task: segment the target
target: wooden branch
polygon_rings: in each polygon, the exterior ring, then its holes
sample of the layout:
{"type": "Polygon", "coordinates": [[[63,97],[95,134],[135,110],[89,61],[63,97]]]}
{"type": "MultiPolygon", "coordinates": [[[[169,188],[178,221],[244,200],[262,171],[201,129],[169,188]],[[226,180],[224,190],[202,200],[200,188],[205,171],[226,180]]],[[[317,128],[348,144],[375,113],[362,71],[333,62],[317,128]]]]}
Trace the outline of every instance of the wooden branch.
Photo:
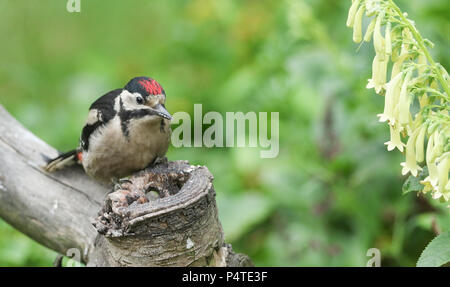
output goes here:
{"type": "Polygon", "coordinates": [[[165,162],[134,175],[118,189],[108,194],[109,189],[93,181],[78,166],[50,174],[46,173],[41,168],[45,163],[42,155],[49,157],[57,156],[57,152],[22,126],[0,105],[0,216],[14,227],[44,245],[64,255],[75,250],[79,251],[79,260],[91,266],[252,266],[251,260],[245,255],[234,253],[230,245],[224,243],[222,227],[219,221],[215,198],[215,193],[212,183],[213,177],[206,167],[189,165],[186,161],[165,162]]]}
{"type": "Polygon", "coordinates": [[[51,157],[58,155],[57,151],[35,136],[9,115],[5,109],[0,105],[0,217],[25,234],[51,249],[63,254],[70,248],[76,248],[81,251],[81,261],[86,262],[96,236],[96,232],[87,219],[94,216],[100,207],[107,188],[99,185],[87,177],[81,168],[76,167],[52,174],[45,173],[41,168],[45,163],[42,154],[51,157]]]}

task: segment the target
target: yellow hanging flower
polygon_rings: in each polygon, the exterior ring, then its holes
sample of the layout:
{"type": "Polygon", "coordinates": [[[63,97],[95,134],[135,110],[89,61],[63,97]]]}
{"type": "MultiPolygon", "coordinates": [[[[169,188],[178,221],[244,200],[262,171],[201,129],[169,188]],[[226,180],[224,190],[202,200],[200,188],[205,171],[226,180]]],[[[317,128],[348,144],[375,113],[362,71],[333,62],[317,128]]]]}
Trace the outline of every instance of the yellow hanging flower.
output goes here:
{"type": "Polygon", "coordinates": [[[424,141],[427,128],[427,127],[424,123],[420,128],[415,145],[416,157],[416,161],[420,163],[421,162],[424,160],[424,141]]]}
{"type": "Polygon", "coordinates": [[[374,29],[375,28],[376,18],[374,18],[370,23],[366,31],[363,39],[365,42],[369,42],[371,40],[374,29]]]}
{"type": "Polygon", "coordinates": [[[409,96],[408,89],[409,84],[412,74],[410,70],[406,75],[401,88],[399,101],[398,102],[398,119],[400,124],[406,124],[409,122],[410,116],[410,111],[411,97],[409,96]]]}
{"type": "Polygon", "coordinates": [[[372,77],[368,82],[366,88],[370,89],[373,88],[375,89],[376,93],[381,93],[381,92],[384,87],[386,83],[386,79],[387,69],[388,60],[385,56],[385,60],[381,60],[381,57],[377,54],[376,54],[373,61],[372,66],[372,77]]]}
{"type": "Polygon", "coordinates": [[[418,172],[419,171],[423,169],[418,165],[417,166],[415,151],[415,144],[418,132],[418,130],[416,130],[409,138],[406,147],[406,161],[401,163],[402,169],[402,174],[405,175],[409,172],[414,176],[417,176],[418,172]]]}
{"type": "Polygon", "coordinates": [[[385,41],[382,35],[381,34],[381,24],[382,20],[384,17],[384,13],[379,13],[377,17],[376,23],[374,28],[373,41],[375,50],[377,55],[379,55],[380,59],[384,61],[385,53],[385,41]]]}
{"type": "Polygon", "coordinates": [[[389,21],[386,25],[385,34],[385,43],[386,43],[385,47],[385,51],[387,55],[391,55],[392,53],[391,33],[391,24],[389,21]]]}
{"type": "Polygon", "coordinates": [[[352,4],[349,10],[346,25],[348,27],[353,27],[355,16],[356,13],[360,2],[360,0],[353,0],[352,3],[352,4]]]}
{"type": "Polygon", "coordinates": [[[434,154],[433,155],[435,136],[436,138],[437,134],[435,131],[429,138],[427,146],[426,155],[426,163],[428,168],[428,172],[429,174],[421,183],[426,186],[425,187],[429,186],[431,190],[435,190],[437,189],[438,177],[438,173],[437,166],[436,166],[434,154]]]}
{"type": "Polygon", "coordinates": [[[393,125],[389,125],[390,129],[390,141],[384,143],[386,146],[387,144],[387,150],[390,151],[391,151],[396,148],[401,152],[403,152],[403,147],[406,145],[401,141],[400,132],[400,126],[397,124],[393,125]]]}
{"type": "Polygon", "coordinates": [[[355,18],[353,28],[353,41],[356,43],[360,43],[362,40],[362,21],[364,10],[364,6],[360,6],[355,16],[355,18]]]}
{"type": "Polygon", "coordinates": [[[377,116],[380,117],[379,121],[384,122],[388,120],[392,124],[394,124],[395,120],[394,115],[394,110],[399,98],[400,91],[402,84],[402,82],[403,74],[399,74],[389,82],[386,86],[386,90],[384,110],[382,114],[378,114],[377,116]]]}
{"type": "Polygon", "coordinates": [[[446,189],[448,182],[448,176],[450,165],[450,163],[449,158],[450,154],[444,154],[437,167],[438,175],[438,187],[436,193],[435,191],[436,198],[441,198],[439,197],[444,196],[444,200],[447,201],[449,200],[448,196],[449,190],[447,189],[446,191],[446,189]]]}
{"type": "Polygon", "coordinates": [[[436,159],[437,157],[443,153],[444,142],[444,138],[441,134],[440,132],[436,131],[435,133],[434,144],[433,149],[431,153],[431,157],[432,159],[436,159]]]}

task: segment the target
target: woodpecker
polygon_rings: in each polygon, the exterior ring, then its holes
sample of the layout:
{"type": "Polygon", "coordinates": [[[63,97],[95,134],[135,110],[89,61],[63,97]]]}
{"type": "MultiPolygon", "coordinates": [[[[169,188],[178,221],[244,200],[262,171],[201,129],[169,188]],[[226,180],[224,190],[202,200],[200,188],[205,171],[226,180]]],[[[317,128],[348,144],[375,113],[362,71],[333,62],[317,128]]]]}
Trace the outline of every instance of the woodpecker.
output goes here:
{"type": "Polygon", "coordinates": [[[163,157],[166,153],[170,142],[171,131],[170,126],[171,116],[165,107],[166,96],[163,87],[155,80],[148,77],[137,77],[132,79],[122,88],[111,91],[97,99],[89,108],[89,113],[81,134],[78,148],[61,154],[56,158],[48,159],[47,164],[44,168],[47,172],[52,172],[76,163],[81,164],[88,175],[98,181],[106,184],[114,182],[146,167],[163,157]]]}

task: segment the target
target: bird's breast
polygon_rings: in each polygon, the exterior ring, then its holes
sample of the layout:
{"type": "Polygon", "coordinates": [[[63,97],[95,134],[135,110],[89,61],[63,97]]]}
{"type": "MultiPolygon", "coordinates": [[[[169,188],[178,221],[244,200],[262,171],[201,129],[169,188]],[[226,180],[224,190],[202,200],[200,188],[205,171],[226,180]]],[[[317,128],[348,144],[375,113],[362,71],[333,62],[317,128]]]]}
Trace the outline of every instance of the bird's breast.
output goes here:
{"type": "Polygon", "coordinates": [[[127,135],[124,134],[120,120],[117,116],[91,135],[89,150],[83,153],[83,166],[87,174],[101,181],[107,182],[114,178],[120,178],[147,167],[157,156],[164,156],[168,148],[170,137],[170,122],[166,121],[163,128],[161,128],[161,119],[148,120],[144,119],[140,119],[129,123],[127,135]]]}

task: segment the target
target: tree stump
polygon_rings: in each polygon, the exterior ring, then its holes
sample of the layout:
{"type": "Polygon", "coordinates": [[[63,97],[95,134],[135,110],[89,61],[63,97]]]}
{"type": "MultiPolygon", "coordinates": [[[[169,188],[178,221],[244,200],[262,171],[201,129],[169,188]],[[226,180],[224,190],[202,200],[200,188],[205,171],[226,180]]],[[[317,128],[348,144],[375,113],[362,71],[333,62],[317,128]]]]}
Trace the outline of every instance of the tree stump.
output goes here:
{"type": "Polygon", "coordinates": [[[88,265],[102,266],[252,266],[250,259],[245,255],[233,253],[230,245],[225,244],[222,227],[218,217],[218,213],[215,198],[215,192],[212,182],[213,176],[205,166],[192,166],[186,161],[174,161],[170,162],[166,160],[154,166],[138,173],[116,187],[112,193],[108,194],[99,215],[93,223],[99,234],[94,245],[96,251],[88,265]]]}

